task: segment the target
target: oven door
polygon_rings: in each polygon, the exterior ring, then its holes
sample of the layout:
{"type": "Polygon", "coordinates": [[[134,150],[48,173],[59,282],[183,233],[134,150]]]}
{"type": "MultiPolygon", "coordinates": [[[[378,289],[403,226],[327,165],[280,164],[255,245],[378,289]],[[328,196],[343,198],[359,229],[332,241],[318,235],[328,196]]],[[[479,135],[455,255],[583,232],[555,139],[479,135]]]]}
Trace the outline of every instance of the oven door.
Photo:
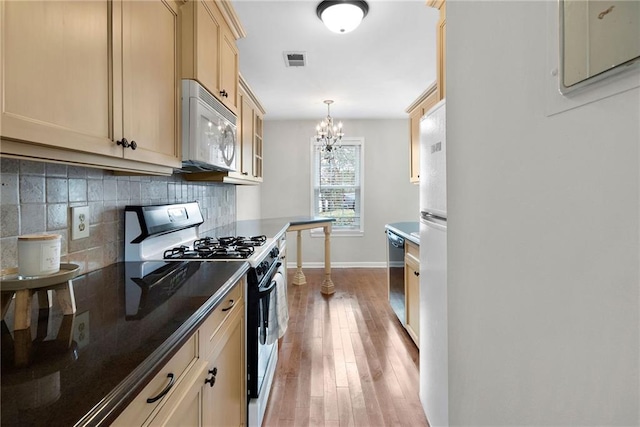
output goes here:
{"type": "Polygon", "coordinates": [[[278,266],[272,275],[270,279],[264,281],[254,294],[256,298],[253,306],[256,311],[254,318],[256,322],[252,325],[248,325],[249,330],[248,337],[253,342],[248,342],[249,353],[253,351],[254,355],[248,354],[249,362],[249,370],[252,371],[251,366],[255,367],[249,377],[249,393],[248,414],[250,426],[260,426],[263,420],[276,368],[278,344],[277,336],[274,340],[274,332],[270,330],[274,325],[270,322],[269,313],[278,296],[278,284],[286,279],[284,267],[278,266]]]}
{"type": "Polygon", "coordinates": [[[277,342],[278,334],[277,327],[277,314],[274,313],[276,301],[278,297],[278,285],[283,279],[283,275],[279,265],[271,278],[266,282],[264,286],[258,289],[259,300],[258,313],[258,359],[257,363],[258,369],[257,376],[258,374],[257,387],[258,395],[261,395],[265,385],[265,381],[269,383],[266,389],[268,395],[271,380],[266,376],[271,364],[276,365],[272,359],[277,357],[277,342]]]}

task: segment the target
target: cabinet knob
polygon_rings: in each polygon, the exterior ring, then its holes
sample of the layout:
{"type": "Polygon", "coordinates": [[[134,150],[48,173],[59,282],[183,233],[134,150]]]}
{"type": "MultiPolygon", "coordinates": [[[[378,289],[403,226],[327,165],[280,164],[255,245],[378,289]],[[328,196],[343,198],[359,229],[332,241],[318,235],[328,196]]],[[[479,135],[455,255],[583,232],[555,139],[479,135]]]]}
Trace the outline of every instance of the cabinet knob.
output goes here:
{"type": "Polygon", "coordinates": [[[136,150],[137,146],[137,144],[133,139],[130,144],[130,146],[132,150],[136,150]]]}
{"type": "Polygon", "coordinates": [[[224,89],[220,91],[220,96],[224,97],[225,98],[229,97],[228,96],[228,92],[227,94],[226,89],[225,91],[224,89]]]}
{"type": "Polygon", "coordinates": [[[205,380],[205,384],[210,384],[210,387],[213,387],[215,383],[216,379],[217,371],[217,367],[214,367],[214,368],[208,371],[208,372],[211,376],[211,377],[205,380]]]}
{"type": "Polygon", "coordinates": [[[419,276],[421,274],[417,271],[415,271],[413,272],[415,276],[419,276]]]}
{"type": "Polygon", "coordinates": [[[131,144],[129,142],[126,138],[122,138],[122,140],[119,140],[116,142],[118,146],[119,145],[123,146],[123,148],[128,148],[131,144]]]}

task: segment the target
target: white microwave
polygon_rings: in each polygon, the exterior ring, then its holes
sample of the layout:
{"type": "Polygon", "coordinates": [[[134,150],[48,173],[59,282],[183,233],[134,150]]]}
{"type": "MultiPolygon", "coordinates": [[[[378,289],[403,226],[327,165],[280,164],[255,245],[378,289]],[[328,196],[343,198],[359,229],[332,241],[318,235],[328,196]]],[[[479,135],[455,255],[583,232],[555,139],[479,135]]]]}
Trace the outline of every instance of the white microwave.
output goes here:
{"type": "Polygon", "coordinates": [[[196,81],[184,79],[182,83],[182,170],[188,172],[216,171],[236,171],[236,141],[237,135],[236,116],[196,81]]]}

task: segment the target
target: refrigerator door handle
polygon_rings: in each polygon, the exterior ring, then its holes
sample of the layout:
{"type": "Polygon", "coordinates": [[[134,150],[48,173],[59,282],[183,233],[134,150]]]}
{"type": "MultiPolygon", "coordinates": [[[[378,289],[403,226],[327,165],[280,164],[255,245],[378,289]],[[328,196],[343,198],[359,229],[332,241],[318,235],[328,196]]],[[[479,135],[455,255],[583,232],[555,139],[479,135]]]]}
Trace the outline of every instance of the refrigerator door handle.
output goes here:
{"type": "Polygon", "coordinates": [[[446,222],[446,218],[433,214],[427,211],[422,211],[420,212],[421,218],[422,220],[427,221],[435,222],[439,222],[443,221],[446,222]]]}

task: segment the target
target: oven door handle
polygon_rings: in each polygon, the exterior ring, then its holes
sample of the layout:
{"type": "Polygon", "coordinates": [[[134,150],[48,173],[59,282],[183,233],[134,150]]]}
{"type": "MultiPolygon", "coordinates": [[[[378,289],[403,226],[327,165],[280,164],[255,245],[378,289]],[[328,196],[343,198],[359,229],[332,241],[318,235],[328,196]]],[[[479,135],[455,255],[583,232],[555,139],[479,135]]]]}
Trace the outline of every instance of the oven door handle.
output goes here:
{"type": "Polygon", "coordinates": [[[272,278],[274,278],[278,268],[282,265],[279,261],[274,269],[275,271],[274,273],[269,280],[271,281],[270,285],[268,287],[261,289],[258,290],[258,295],[260,299],[270,294],[275,289],[276,285],[277,282],[272,278]]]}

